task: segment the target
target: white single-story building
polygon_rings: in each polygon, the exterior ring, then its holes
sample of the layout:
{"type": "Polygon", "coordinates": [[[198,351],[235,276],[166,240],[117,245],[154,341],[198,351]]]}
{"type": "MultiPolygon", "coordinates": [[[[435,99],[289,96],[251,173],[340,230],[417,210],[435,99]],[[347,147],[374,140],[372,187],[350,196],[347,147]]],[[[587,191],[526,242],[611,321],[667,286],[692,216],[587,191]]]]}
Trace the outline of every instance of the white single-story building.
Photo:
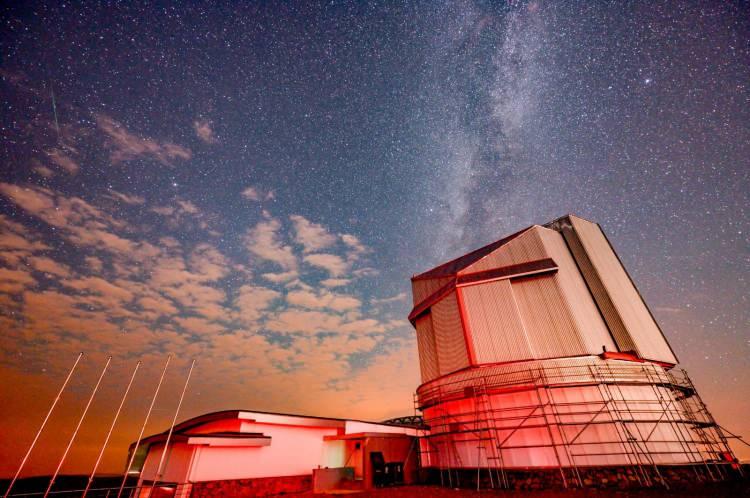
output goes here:
{"type": "MultiPolygon", "coordinates": [[[[163,462],[161,473],[156,475],[169,431],[146,437],[140,443],[130,472],[139,474],[139,496],[219,496],[230,493],[227,486],[256,486],[290,492],[312,487],[313,471],[317,473],[315,487],[321,491],[342,485],[350,489],[369,489],[387,466],[387,472],[397,469],[405,482],[411,482],[417,469],[416,428],[407,426],[332,418],[238,410],[228,410],[202,415],[175,425],[163,462]]],[[[135,448],[134,442],[130,448],[130,455],[135,448]]]]}

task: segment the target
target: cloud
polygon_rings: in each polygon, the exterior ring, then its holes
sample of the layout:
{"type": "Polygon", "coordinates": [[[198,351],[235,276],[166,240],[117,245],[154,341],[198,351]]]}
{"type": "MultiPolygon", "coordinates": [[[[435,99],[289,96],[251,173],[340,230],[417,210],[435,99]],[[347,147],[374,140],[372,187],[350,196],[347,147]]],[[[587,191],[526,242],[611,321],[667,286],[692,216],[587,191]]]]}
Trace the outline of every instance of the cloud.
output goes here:
{"type": "MultiPolygon", "coordinates": [[[[359,312],[342,315],[334,311],[307,309],[292,309],[283,310],[269,316],[265,324],[265,328],[271,331],[283,333],[298,333],[310,335],[319,333],[350,334],[383,333],[392,328],[389,324],[385,324],[374,318],[359,318],[359,312]]],[[[321,305],[310,297],[303,298],[311,307],[321,305]]],[[[354,304],[350,302],[347,306],[354,304]]]]}
{"type": "Polygon", "coordinates": [[[299,215],[291,215],[290,219],[293,223],[295,231],[295,241],[299,244],[303,246],[305,253],[319,251],[333,246],[337,240],[336,236],[330,233],[326,228],[319,224],[311,222],[307,219],[299,215]]]}
{"type": "Polygon", "coordinates": [[[349,247],[348,258],[351,260],[356,260],[368,253],[372,251],[364,245],[356,236],[349,234],[341,234],[340,236],[345,245],[349,247]]]}
{"type": "Polygon", "coordinates": [[[27,258],[28,263],[37,271],[60,277],[67,277],[71,276],[71,272],[68,266],[58,262],[50,258],[41,256],[27,258]]]}
{"type": "Polygon", "coordinates": [[[407,299],[407,295],[404,291],[393,296],[385,298],[379,298],[381,299],[375,298],[371,299],[371,304],[376,305],[394,303],[392,302],[404,301],[407,299]]]}
{"type": "Polygon", "coordinates": [[[247,186],[241,193],[242,196],[247,199],[253,201],[266,201],[275,199],[275,194],[273,190],[271,190],[264,192],[258,188],[251,186],[247,186]]]}
{"type": "Polygon", "coordinates": [[[177,205],[167,206],[158,206],[151,208],[152,212],[165,216],[180,215],[195,215],[201,212],[199,209],[193,202],[181,200],[178,199],[175,203],[177,205]]]}
{"type": "Polygon", "coordinates": [[[307,333],[330,332],[336,331],[341,325],[342,318],[337,315],[319,311],[285,310],[279,313],[266,323],[266,327],[272,331],[289,333],[292,332],[307,333]]]}
{"type": "Polygon", "coordinates": [[[108,281],[98,277],[86,277],[78,279],[63,281],[64,285],[73,289],[111,300],[127,303],[133,300],[134,294],[128,290],[113,284],[108,281]]]}
{"type": "Polygon", "coordinates": [[[184,330],[196,336],[201,336],[207,334],[219,334],[225,330],[225,327],[215,322],[207,320],[204,318],[191,316],[186,318],[180,317],[175,318],[174,321],[184,330]]]}
{"type": "Polygon", "coordinates": [[[276,219],[270,217],[258,223],[254,228],[249,230],[245,238],[245,242],[247,249],[261,260],[267,261],[275,263],[287,271],[296,270],[297,266],[297,260],[291,247],[281,242],[279,232],[281,228],[281,223],[276,219]]]}
{"type": "Polygon", "coordinates": [[[42,165],[36,164],[32,169],[33,171],[41,176],[46,179],[52,178],[54,175],[54,171],[47,167],[42,165]]]}
{"type": "Polygon", "coordinates": [[[343,323],[339,329],[339,331],[346,333],[360,333],[385,332],[385,326],[377,320],[370,318],[367,319],[355,320],[343,323]]]}
{"type": "Polygon", "coordinates": [[[170,316],[176,314],[178,310],[172,301],[158,294],[152,294],[154,295],[145,296],[138,299],[137,303],[147,314],[147,318],[153,320],[163,316],[170,316]]]}
{"type": "Polygon", "coordinates": [[[211,319],[220,319],[227,316],[229,312],[225,309],[226,293],[213,284],[231,271],[229,263],[219,251],[207,244],[201,244],[194,249],[188,259],[188,265],[180,254],[163,255],[155,261],[154,267],[150,271],[150,278],[146,283],[152,288],[156,289],[173,300],[187,311],[211,319]]]}
{"type": "Polygon", "coordinates": [[[353,271],[352,274],[356,277],[370,277],[379,275],[379,271],[373,268],[369,267],[365,267],[353,271]]]}
{"type": "MultiPolygon", "coordinates": [[[[51,215],[50,210],[54,209],[54,201],[52,198],[52,192],[47,189],[39,188],[23,188],[14,184],[0,183],[0,192],[25,210],[32,214],[42,214],[51,215]]],[[[51,224],[59,226],[64,226],[64,221],[58,218],[54,218],[60,221],[51,224]]]]}
{"type": "Polygon", "coordinates": [[[338,255],[326,253],[316,253],[303,256],[303,260],[310,265],[321,268],[329,272],[333,277],[337,277],[341,276],[349,270],[350,264],[338,255]]]}
{"type": "MultiPolygon", "coordinates": [[[[332,250],[352,250],[338,235],[327,253],[303,253],[305,247],[290,243],[298,235],[292,219],[288,229],[269,214],[234,242],[243,242],[256,263],[251,267],[235,259],[239,255],[224,250],[212,238],[186,237],[186,229],[162,221],[157,227],[129,223],[121,217],[136,210],[122,209],[111,200],[130,204],[112,192],[86,201],[48,189],[0,184],[0,193],[11,206],[35,219],[27,226],[0,214],[0,307],[7,312],[0,314],[0,363],[14,368],[49,369],[49,379],[63,375],[70,359],[83,349],[98,363],[111,354],[120,359],[143,359],[143,371],[155,377],[167,351],[178,352],[172,364],[183,369],[186,358],[201,357],[188,408],[195,414],[236,404],[272,411],[298,410],[324,415],[357,416],[357,412],[335,413],[343,398],[360,408],[359,416],[379,416],[379,412],[365,406],[365,396],[391,396],[392,386],[383,386],[380,379],[361,374],[372,367],[398,385],[413,387],[418,376],[397,349],[411,346],[394,343],[395,324],[363,310],[360,296],[332,290],[353,283],[352,262],[332,250]],[[322,257],[319,268],[342,275],[323,278],[310,267],[299,268],[300,258],[322,257]],[[381,365],[383,357],[394,363],[390,371],[381,365]],[[58,242],[70,249],[57,251],[58,242]],[[38,355],[40,350],[45,351],[44,364],[38,355]],[[264,269],[267,262],[279,268],[264,269]]],[[[200,210],[186,198],[174,201],[170,217],[200,210]]],[[[114,399],[122,393],[115,384],[102,387],[102,396],[114,399]]],[[[305,228],[320,226],[309,219],[305,228]]]]}
{"type": "Polygon", "coordinates": [[[234,305],[239,311],[238,317],[241,322],[248,324],[254,324],[263,317],[263,312],[268,309],[273,302],[282,296],[280,293],[274,290],[258,286],[250,285],[244,285],[240,287],[238,295],[234,301],[234,305]]]}
{"type": "Polygon", "coordinates": [[[107,249],[114,252],[134,254],[139,247],[133,242],[114,233],[121,230],[128,228],[127,224],[116,219],[85,201],[76,197],[66,197],[40,187],[31,187],[23,188],[13,184],[0,183],[0,193],[9,199],[30,214],[37,217],[51,226],[62,230],[69,240],[77,244],[107,249]]]}
{"type": "Polygon", "coordinates": [[[364,413],[371,419],[380,420],[402,415],[412,399],[415,384],[417,384],[419,364],[416,354],[416,345],[411,341],[380,355],[375,356],[371,363],[354,373],[349,375],[339,383],[339,388],[347,394],[350,401],[347,405],[347,409],[351,414],[364,413]],[[378,411],[377,416],[373,411],[374,405],[378,411]]]}
{"type": "Polygon", "coordinates": [[[57,166],[65,171],[69,174],[74,175],[80,171],[80,167],[72,158],[65,154],[62,150],[58,149],[53,149],[46,151],[46,153],[53,163],[57,166]]]}
{"type": "Polygon", "coordinates": [[[287,302],[292,305],[310,309],[321,309],[328,308],[337,311],[343,311],[359,309],[362,304],[360,300],[353,296],[342,294],[338,294],[323,290],[317,292],[313,292],[305,290],[297,290],[287,293],[287,302]]]}
{"type": "Polygon", "coordinates": [[[217,248],[210,244],[206,243],[199,243],[193,250],[189,258],[189,267],[197,281],[216,281],[226,276],[230,271],[230,265],[227,259],[217,248]]]}
{"type": "Polygon", "coordinates": [[[35,285],[36,281],[29,272],[21,270],[13,270],[5,268],[0,268],[0,292],[11,294],[17,294],[23,292],[28,287],[35,285]]]}
{"type": "Polygon", "coordinates": [[[334,288],[338,287],[345,286],[351,283],[352,279],[338,278],[329,278],[321,281],[321,285],[330,288],[334,288]]]}
{"type": "Polygon", "coordinates": [[[106,115],[98,115],[96,119],[97,125],[109,137],[110,160],[115,164],[142,158],[152,158],[165,165],[171,166],[174,160],[189,160],[192,156],[190,149],[170,142],[162,142],[134,134],[125,129],[123,125],[106,115]]]}
{"type": "Polygon", "coordinates": [[[212,128],[212,122],[208,120],[202,119],[194,121],[194,129],[197,136],[204,142],[210,144],[218,143],[218,139],[216,137],[212,128]]]}
{"type": "MultiPolygon", "coordinates": [[[[298,337],[294,343],[294,357],[291,359],[298,359],[308,351],[315,350],[319,355],[339,358],[343,356],[359,353],[366,353],[372,351],[378,344],[382,336],[378,335],[346,334],[340,334],[336,335],[330,335],[321,337],[317,336],[310,336],[298,337]]],[[[331,378],[330,374],[323,372],[318,373],[325,378],[331,378]]]]}
{"type": "Polygon", "coordinates": [[[196,205],[189,201],[177,200],[177,203],[181,211],[187,213],[192,214],[196,214],[200,211],[196,205]]]}
{"type": "MultiPolygon", "coordinates": [[[[19,223],[12,221],[4,215],[0,214],[0,259],[11,265],[15,265],[21,262],[22,259],[30,257],[32,254],[50,249],[48,245],[40,241],[38,236],[19,223]]],[[[0,184],[0,193],[2,193],[2,184],[0,184]]]]}
{"type": "Polygon", "coordinates": [[[270,282],[280,284],[286,283],[294,280],[298,278],[299,274],[297,271],[287,271],[289,272],[269,273],[262,273],[261,277],[270,282]]]}
{"type": "Polygon", "coordinates": [[[212,286],[195,282],[187,282],[173,288],[165,288],[161,291],[170,297],[187,311],[197,314],[209,319],[221,319],[227,316],[227,313],[223,303],[225,302],[226,296],[225,292],[212,286]]]}
{"type": "Polygon", "coordinates": [[[92,270],[97,273],[102,271],[104,267],[103,263],[101,259],[94,256],[86,256],[84,259],[86,265],[92,270]]]}
{"type": "Polygon", "coordinates": [[[115,200],[120,201],[126,204],[131,205],[141,205],[145,203],[145,200],[142,196],[125,194],[114,190],[110,190],[109,197],[115,200]]]}

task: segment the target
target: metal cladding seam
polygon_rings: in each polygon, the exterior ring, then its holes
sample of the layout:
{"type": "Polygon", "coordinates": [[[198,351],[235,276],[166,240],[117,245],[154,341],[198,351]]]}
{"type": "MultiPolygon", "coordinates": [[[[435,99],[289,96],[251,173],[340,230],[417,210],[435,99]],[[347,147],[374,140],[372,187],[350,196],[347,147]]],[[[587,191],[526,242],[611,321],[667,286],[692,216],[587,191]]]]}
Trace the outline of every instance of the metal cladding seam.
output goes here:
{"type": "Polygon", "coordinates": [[[469,361],[466,342],[459,312],[456,292],[454,291],[432,306],[432,322],[435,338],[440,375],[443,375],[469,366],[469,361]]]}
{"type": "Polygon", "coordinates": [[[413,304],[416,305],[420,303],[444,285],[453,279],[453,277],[444,277],[442,278],[415,280],[412,281],[413,304]]]}
{"type": "Polygon", "coordinates": [[[421,378],[423,383],[433,379],[440,375],[439,369],[431,315],[429,313],[422,316],[416,320],[416,328],[418,349],[420,361],[421,378]]]}
{"type": "Polygon", "coordinates": [[[574,356],[587,353],[579,338],[578,333],[567,306],[557,283],[557,275],[549,276],[526,278],[511,281],[512,294],[516,299],[532,350],[535,358],[542,358],[554,356],[574,356]]]}

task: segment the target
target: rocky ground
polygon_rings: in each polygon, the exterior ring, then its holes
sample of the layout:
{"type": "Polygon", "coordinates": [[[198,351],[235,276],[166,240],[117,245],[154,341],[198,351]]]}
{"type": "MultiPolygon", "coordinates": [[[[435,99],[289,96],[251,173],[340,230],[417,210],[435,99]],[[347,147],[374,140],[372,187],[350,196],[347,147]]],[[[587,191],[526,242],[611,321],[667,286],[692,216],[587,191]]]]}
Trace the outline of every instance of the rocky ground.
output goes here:
{"type": "MultiPolygon", "coordinates": [[[[435,486],[406,486],[378,489],[368,492],[357,493],[353,496],[364,498],[405,498],[409,497],[426,498],[430,497],[443,498],[487,498],[491,497],[504,498],[622,498],[630,497],[647,498],[681,497],[688,498],[708,497],[713,498],[739,498],[750,497],[750,482],[740,482],[722,483],[697,486],[690,489],[649,489],[627,490],[603,489],[547,490],[533,491],[521,490],[517,491],[509,490],[480,490],[452,489],[435,486]]],[[[320,496],[309,493],[294,496],[309,498],[320,496]]]]}

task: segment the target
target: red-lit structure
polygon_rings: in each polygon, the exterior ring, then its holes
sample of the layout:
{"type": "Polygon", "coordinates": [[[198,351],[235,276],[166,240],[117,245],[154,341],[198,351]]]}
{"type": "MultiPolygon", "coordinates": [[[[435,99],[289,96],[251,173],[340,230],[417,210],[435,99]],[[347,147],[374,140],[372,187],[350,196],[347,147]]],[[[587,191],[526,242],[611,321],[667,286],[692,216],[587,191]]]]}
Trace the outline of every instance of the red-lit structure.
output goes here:
{"type": "Polygon", "coordinates": [[[598,224],[570,215],[543,226],[535,225],[411,278],[414,306],[409,318],[417,333],[422,382],[415,399],[429,429],[421,440],[421,466],[440,470],[440,478],[449,482],[459,477],[460,469],[482,470],[493,486],[508,486],[508,473],[520,469],[552,469],[565,486],[582,485],[584,468],[628,466],[631,479],[646,485],[662,481],[663,466],[682,465],[701,478],[719,479],[735,461],[725,437],[684,372],[675,370],[678,359],[598,224]]]}

